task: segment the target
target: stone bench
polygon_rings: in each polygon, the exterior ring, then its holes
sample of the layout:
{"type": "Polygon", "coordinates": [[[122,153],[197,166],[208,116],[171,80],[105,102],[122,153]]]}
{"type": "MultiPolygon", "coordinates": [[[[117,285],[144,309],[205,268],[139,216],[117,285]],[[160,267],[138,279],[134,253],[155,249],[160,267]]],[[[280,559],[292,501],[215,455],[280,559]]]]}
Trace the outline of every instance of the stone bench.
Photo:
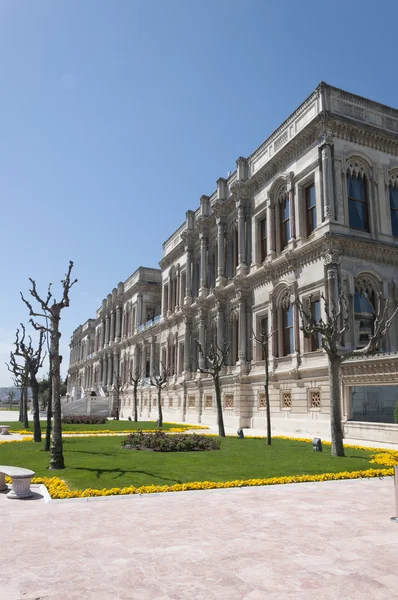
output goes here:
{"type": "Polygon", "coordinates": [[[0,435],[9,435],[9,432],[10,426],[4,425],[0,425],[0,435]]]}
{"type": "Polygon", "coordinates": [[[8,488],[5,482],[5,476],[10,477],[12,481],[12,488],[7,495],[8,498],[14,499],[22,499],[32,497],[33,493],[30,489],[31,478],[36,474],[31,470],[23,468],[11,466],[0,465],[0,491],[6,491],[8,488]]]}

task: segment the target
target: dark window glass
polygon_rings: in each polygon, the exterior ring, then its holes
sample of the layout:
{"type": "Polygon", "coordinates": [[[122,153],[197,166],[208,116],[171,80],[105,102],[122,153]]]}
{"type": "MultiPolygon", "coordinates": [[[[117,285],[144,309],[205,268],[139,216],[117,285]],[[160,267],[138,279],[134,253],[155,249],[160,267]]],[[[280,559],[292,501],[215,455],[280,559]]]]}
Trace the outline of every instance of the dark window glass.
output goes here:
{"type": "Polygon", "coordinates": [[[267,255],[267,223],[266,218],[260,220],[260,259],[262,263],[265,259],[267,255]]]}
{"type": "Polygon", "coordinates": [[[280,205],[280,232],[281,250],[287,247],[290,236],[290,212],[289,199],[285,198],[280,205]]]}
{"type": "Polygon", "coordinates": [[[315,191],[315,186],[311,185],[305,189],[306,211],[307,237],[315,230],[316,226],[316,214],[315,191]]]}
{"type": "MultiPolygon", "coordinates": [[[[311,314],[312,318],[315,322],[319,322],[321,315],[321,311],[320,300],[316,300],[311,302],[311,314]]],[[[311,350],[313,351],[318,350],[321,346],[321,335],[318,331],[312,334],[310,339],[311,345],[311,350]]]]}
{"type": "Polygon", "coordinates": [[[349,223],[351,228],[368,232],[369,228],[368,207],[366,193],[366,185],[365,178],[361,178],[354,176],[347,175],[348,208],[349,212],[349,223]]]}
{"type": "Polygon", "coordinates": [[[354,297],[354,304],[355,336],[355,344],[356,348],[362,348],[368,344],[369,336],[373,333],[374,317],[374,308],[375,304],[374,293],[370,296],[366,297],[365,294],[356,291],[354,297]]]}
{"type": "Polygon", "coordinates": [[[282,355],[286,356],[292,353],[294,348],[293,329],[293,310],[291,304],[288,309],[282,309],[283,338],[283,351],[282,355]]]}
{"type": "Polygon", "coordinates": [[[390,211],[391,215],[392,233],[393,236],[398,237],[398,187],[393,187],[391,184],[389,188],[390,196],[390,211]]]}

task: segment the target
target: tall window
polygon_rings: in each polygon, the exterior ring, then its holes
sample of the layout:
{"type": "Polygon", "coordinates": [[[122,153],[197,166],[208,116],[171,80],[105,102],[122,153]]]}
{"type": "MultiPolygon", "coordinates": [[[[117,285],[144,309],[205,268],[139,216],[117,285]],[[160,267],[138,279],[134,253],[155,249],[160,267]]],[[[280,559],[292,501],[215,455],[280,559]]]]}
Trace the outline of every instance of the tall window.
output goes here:
{"type": "Polygon", "coordinates": [[[262,263],[266,258],[267,254],[267,222],[266,218],[260,219],[259,226],[260,248],[260,259],[262,263]]]}
{"type": "Polygon", "coordinates": [[[293,317],[293,309],[292,305],[288,305],[290,306],[282,308],[282,341],[283,345],[282,350],[282,356],[286,356],[293,353],[294,347],[294,340],[293,317]]]}
{"type": "Polygon", "coordinates": [[[311,235],[311,233],[315,230],[316,226],[316,215],[315,192],[315,188],[314,184],[313,184],[305,188],[305,195],[306,217],[306,230],[307,236],[311,235]]]}
{"type": "Polygon", "coordinates": [[[392,236],[398,237],[398,187],[390,184],[389,188],[390,208],[391,219],[392,231],[392,236]]]}
{"type": "Polygon", "coordinates": [[[290,236],[290,212],[289,199],[286,197],[281,201],[279,211],[280,209],[280,247],[281,251],[287,247],[290,236]]]}
{"type": "Polygon", "coordinates": [[[355,173],[351,174],[347,173],[347,180],[348,205],[349,215],[349,226],[353,229],[369,232],[369,223],[368,206],[366,184],[366,176],[360,177],[355,173]]]}
{"type": "Polygon", "coordinates": [[[356,348],[362,348],[366,346],[369,340],[369,336],[373,333],[373,328],[375,316],[374,314],[375,298],[374,292],[368,293],[366,294],[361,291],[357,290],[354,296],[354,334],[355,338],[354,340],[356,348]]]}
{"type": "MultiPolygon", "coordinates": [[[[311,317],[315,322],[319,322],[321,317],[321,313],[320,300],[319,299],[311,302],[310,311],[311,309],[311,317]]],[[[322,347],[321,339],[321,334],[318,332],[314,332],[310,339],[310,347],[311,351],[315,351],[322,347]]]]}

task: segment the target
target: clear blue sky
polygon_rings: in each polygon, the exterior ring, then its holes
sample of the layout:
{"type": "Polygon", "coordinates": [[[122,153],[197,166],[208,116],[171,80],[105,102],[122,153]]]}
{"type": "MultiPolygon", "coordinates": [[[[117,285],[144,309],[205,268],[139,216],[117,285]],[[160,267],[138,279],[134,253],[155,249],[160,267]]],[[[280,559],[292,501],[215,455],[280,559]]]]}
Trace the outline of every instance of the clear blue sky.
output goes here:
{"type": "Polygon", "coordinates": [[[72,258],[79,282],[71,291],[71,306],[62,313],[62,349],[67,367],[69,338],[74,328],[93,315],[104,298],[119,281],[126,279],[139,265],[156,266],[161,256],[161,243],[183,222],[186,210],[198,207],[200,195],[213,192],[216,180],[234,170],[236,157],[249,155],[305,98],[322,81],[397,107],[398,80],[396,74],[398,56],[395,29],[398,13],[398,2],[344,1],[340,2],[241,0],[34,0],[0,0],[0,204],[1,208],[0,311],[0,386],[11,382],[4,367],[18,322],[27,322],[27,313],[19,298],[19,290],[28,291],[28,276],[34,277],[43,293],[49,281],[57,285],[72,258]]]}

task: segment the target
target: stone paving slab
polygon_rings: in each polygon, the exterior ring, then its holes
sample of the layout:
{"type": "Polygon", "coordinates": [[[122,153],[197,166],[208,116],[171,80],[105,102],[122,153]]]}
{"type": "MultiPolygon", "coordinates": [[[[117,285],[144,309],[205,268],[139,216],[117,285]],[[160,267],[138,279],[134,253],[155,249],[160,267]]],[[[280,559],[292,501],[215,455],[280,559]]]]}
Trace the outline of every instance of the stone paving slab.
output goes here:
{"type": "Polygon", "coordinates": [[[398,598],[398,525],[389,520],[395,511],[392,478],[296,484],[255,488],[230,489],[135,496],[123,499],[81,503],[46,503],[41,499],[12,502],[0,493],[0,512],[2,551],[0,555],[0,598],[7,600],[110,600],[210,600],[214,599],[243,600],[337,600],[382,600],[398,598]]]}

